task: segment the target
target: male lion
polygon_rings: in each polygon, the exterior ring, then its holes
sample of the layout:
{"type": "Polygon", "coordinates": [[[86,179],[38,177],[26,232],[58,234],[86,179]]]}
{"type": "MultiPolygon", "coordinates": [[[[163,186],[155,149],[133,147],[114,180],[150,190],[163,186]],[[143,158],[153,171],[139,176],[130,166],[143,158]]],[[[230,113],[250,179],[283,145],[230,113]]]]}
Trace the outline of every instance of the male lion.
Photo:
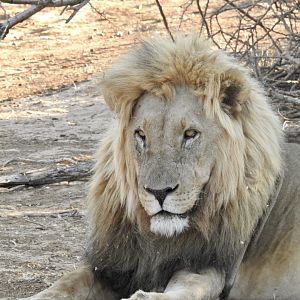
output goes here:
{"type": "Polygon", "coordinates": [[[101,145],[90,190],[88,205],[88,217],[90,224],[90,232],[84,265],[31,299],[158,299],[162,300],[201,299],[300,299],[300,149],[298,145],[284,144],[279,121],[272,111],[261,88],[245,68],[221,51],[211,49],[209,43],[194,34],[186,37],[178,35],[174,42],[166,38],[157,37],[142,43],[123,57],[110,69],[106,72],[101,84],[106,103],[116,115],[101,145]]]}

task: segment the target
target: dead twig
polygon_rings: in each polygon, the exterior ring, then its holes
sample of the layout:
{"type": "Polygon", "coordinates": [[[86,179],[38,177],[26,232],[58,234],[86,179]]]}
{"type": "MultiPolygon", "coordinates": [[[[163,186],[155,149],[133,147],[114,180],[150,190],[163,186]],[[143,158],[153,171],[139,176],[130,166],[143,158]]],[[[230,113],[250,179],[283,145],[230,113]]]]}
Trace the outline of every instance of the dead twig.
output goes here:
{"type": "Polygon", "coordinates": [[[105,20],[111,24],[114,28],[116,31],[117,29],[114,23],[106,17],[105,13],[100,11],[90,2],[89,1],[89,6],[100,16],[105,20]]]}
{"type": "Polygon", "coordinates": [[[158,7],[164,23],[165,27],[173,42],[175,41],[173,36],[169,28],[168,23],[166,19],[166,17],[164,13],[163,9],[159,1],[160,0],[155,0],[158,7]]]}
{"type": "Polygon", "coordinates": [[[200,14],[202,22],[201,23],[200,34],[202,31],[203,26],[205,26],[208,38],[212,37],[211,36],[211,33],[208,25],[206,19],[206,14],[209,3],[209,0],[206,3],[206,5],[203,13],[200,3],[200,0],[198,0],[196,1],[198,9],[198,10],[200,14]]]}
{"type": "Polygon", "coordinates": [[[273,43],[273,46],[281,53],[282,51],[273,38],[271,34],[270,35],[271,30],[266,28],[264,25],[261,20],[255,18],[248,13],[243,9],[236,5],[236,4],[232,2],[234,1],[224,0],[225,2],[237,10],[245,16],[251,20],[254,21],[255,25],[257,25],[261,27],[266,33],[266,34],[270,39],[273,43]]]}
{"type": "Polygon", "coordinates": [[[178,28],[179,29],[180,29],[183,21],[184,16],[188,10],[192,5],[194,1],[195,0],[191,0],[187,1],[185,4],[184,3],[182,7],[184,7],[184,8],[180,17],[180,22],[178,28]]]}
{"type": "Polygon", "coordinates": [[[85,1],[81,1],[83,2],[77,5],[69,6],[70,7],[66,10],[73,10],[72,14],[70,16],[66,21],[66,23],[69,23],[79,11],[80,9],[88,3],[89,3],[90,0],[83,0],[85,1]]]}

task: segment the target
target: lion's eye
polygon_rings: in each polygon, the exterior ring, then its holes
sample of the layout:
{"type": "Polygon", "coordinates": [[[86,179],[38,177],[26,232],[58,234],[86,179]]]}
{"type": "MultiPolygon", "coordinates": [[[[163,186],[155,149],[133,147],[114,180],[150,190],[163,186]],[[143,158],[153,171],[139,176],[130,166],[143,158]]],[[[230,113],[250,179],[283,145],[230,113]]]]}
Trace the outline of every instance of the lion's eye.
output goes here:
{"type": "Polygon", "coordinates": [[[191,129],[189,129],[185,131],[184,134],[184,139],[186,140],[196,138],[194,137],[198,136],[199,132],[197,130],[191,129]]]}
{"type": "Polygon", "coordinates": [[[141,148],[144,148],[146,143],[146,136],[143,130],[139,129],[138,128],[135,132],[135,137],[138,144],[141,148]]]}
{"type": "Polygon", "coordinates": [[[146,137],[144,132],[142,131],[144,130],[139,129],[135,131],[135,135],[140,138],[140,139],[144,141],[146,137]]]}
{"type": "Polygon", "coordinates": [[[142,148],[143,150],[146,146],[146,136],[143,130],[139,129],[135,130],[134,134],[136,142],[136,149],[141,155],[142,148]]]}

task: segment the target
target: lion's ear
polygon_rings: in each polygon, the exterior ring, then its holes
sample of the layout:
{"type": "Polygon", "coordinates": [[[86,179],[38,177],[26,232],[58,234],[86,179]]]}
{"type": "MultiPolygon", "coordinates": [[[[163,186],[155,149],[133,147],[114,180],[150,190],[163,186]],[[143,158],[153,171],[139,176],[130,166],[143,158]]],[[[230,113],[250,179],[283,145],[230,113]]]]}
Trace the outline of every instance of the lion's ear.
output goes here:
{"type": "Polygon", "coordinates": [[[231,72],[222,80],[221,85],[220,96],[221,106],[224,111],[232,115],[235,115],[241,112],[243,104],[247,101],[248,93],[249,89],[248,88],[245,80],[243,80],[243,76],[239,73],[240,77],[237,76],[236,72],[231,72]]]}
{"type": "Polygon", "coordinates": [[[242,104],[238,101],[238,97],[240,92],[240,88],[238,85],[234,84],[230,84],[230,85],[224,88],[221,94],[221,106],[225,112],[228,112],[232,114],[240,112],[242,108],[241,105],[242,104]]]}
{"type": "Polygon", "coordinates": [[[115,114],[120,114],[128,105],[132,106],[136,101],[144,92],[139,86],[132,83],[128,82],[118,74],[116,75],[112,72],[108,72],[99,82],[101,94],[102,94],[107,105],[111,111],[117,113],[115,114]]]}

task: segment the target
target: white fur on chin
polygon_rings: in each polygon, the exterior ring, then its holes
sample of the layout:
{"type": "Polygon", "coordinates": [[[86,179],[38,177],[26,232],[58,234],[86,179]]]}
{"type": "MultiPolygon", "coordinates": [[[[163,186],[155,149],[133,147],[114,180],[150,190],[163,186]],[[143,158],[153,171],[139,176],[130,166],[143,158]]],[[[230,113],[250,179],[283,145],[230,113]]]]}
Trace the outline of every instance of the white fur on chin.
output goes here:
{"type": "Polygon", "coordinates": [[[164,236],[169,237],[182,233],[185,229],[189,227],[189,219],[188,217],[184,218],[174,215],[175,216],[169,216],[159,215],[160,214],[153,216],[150,221],[150,231],[154,233],[154,234],[158,234],[164,236]]]}

